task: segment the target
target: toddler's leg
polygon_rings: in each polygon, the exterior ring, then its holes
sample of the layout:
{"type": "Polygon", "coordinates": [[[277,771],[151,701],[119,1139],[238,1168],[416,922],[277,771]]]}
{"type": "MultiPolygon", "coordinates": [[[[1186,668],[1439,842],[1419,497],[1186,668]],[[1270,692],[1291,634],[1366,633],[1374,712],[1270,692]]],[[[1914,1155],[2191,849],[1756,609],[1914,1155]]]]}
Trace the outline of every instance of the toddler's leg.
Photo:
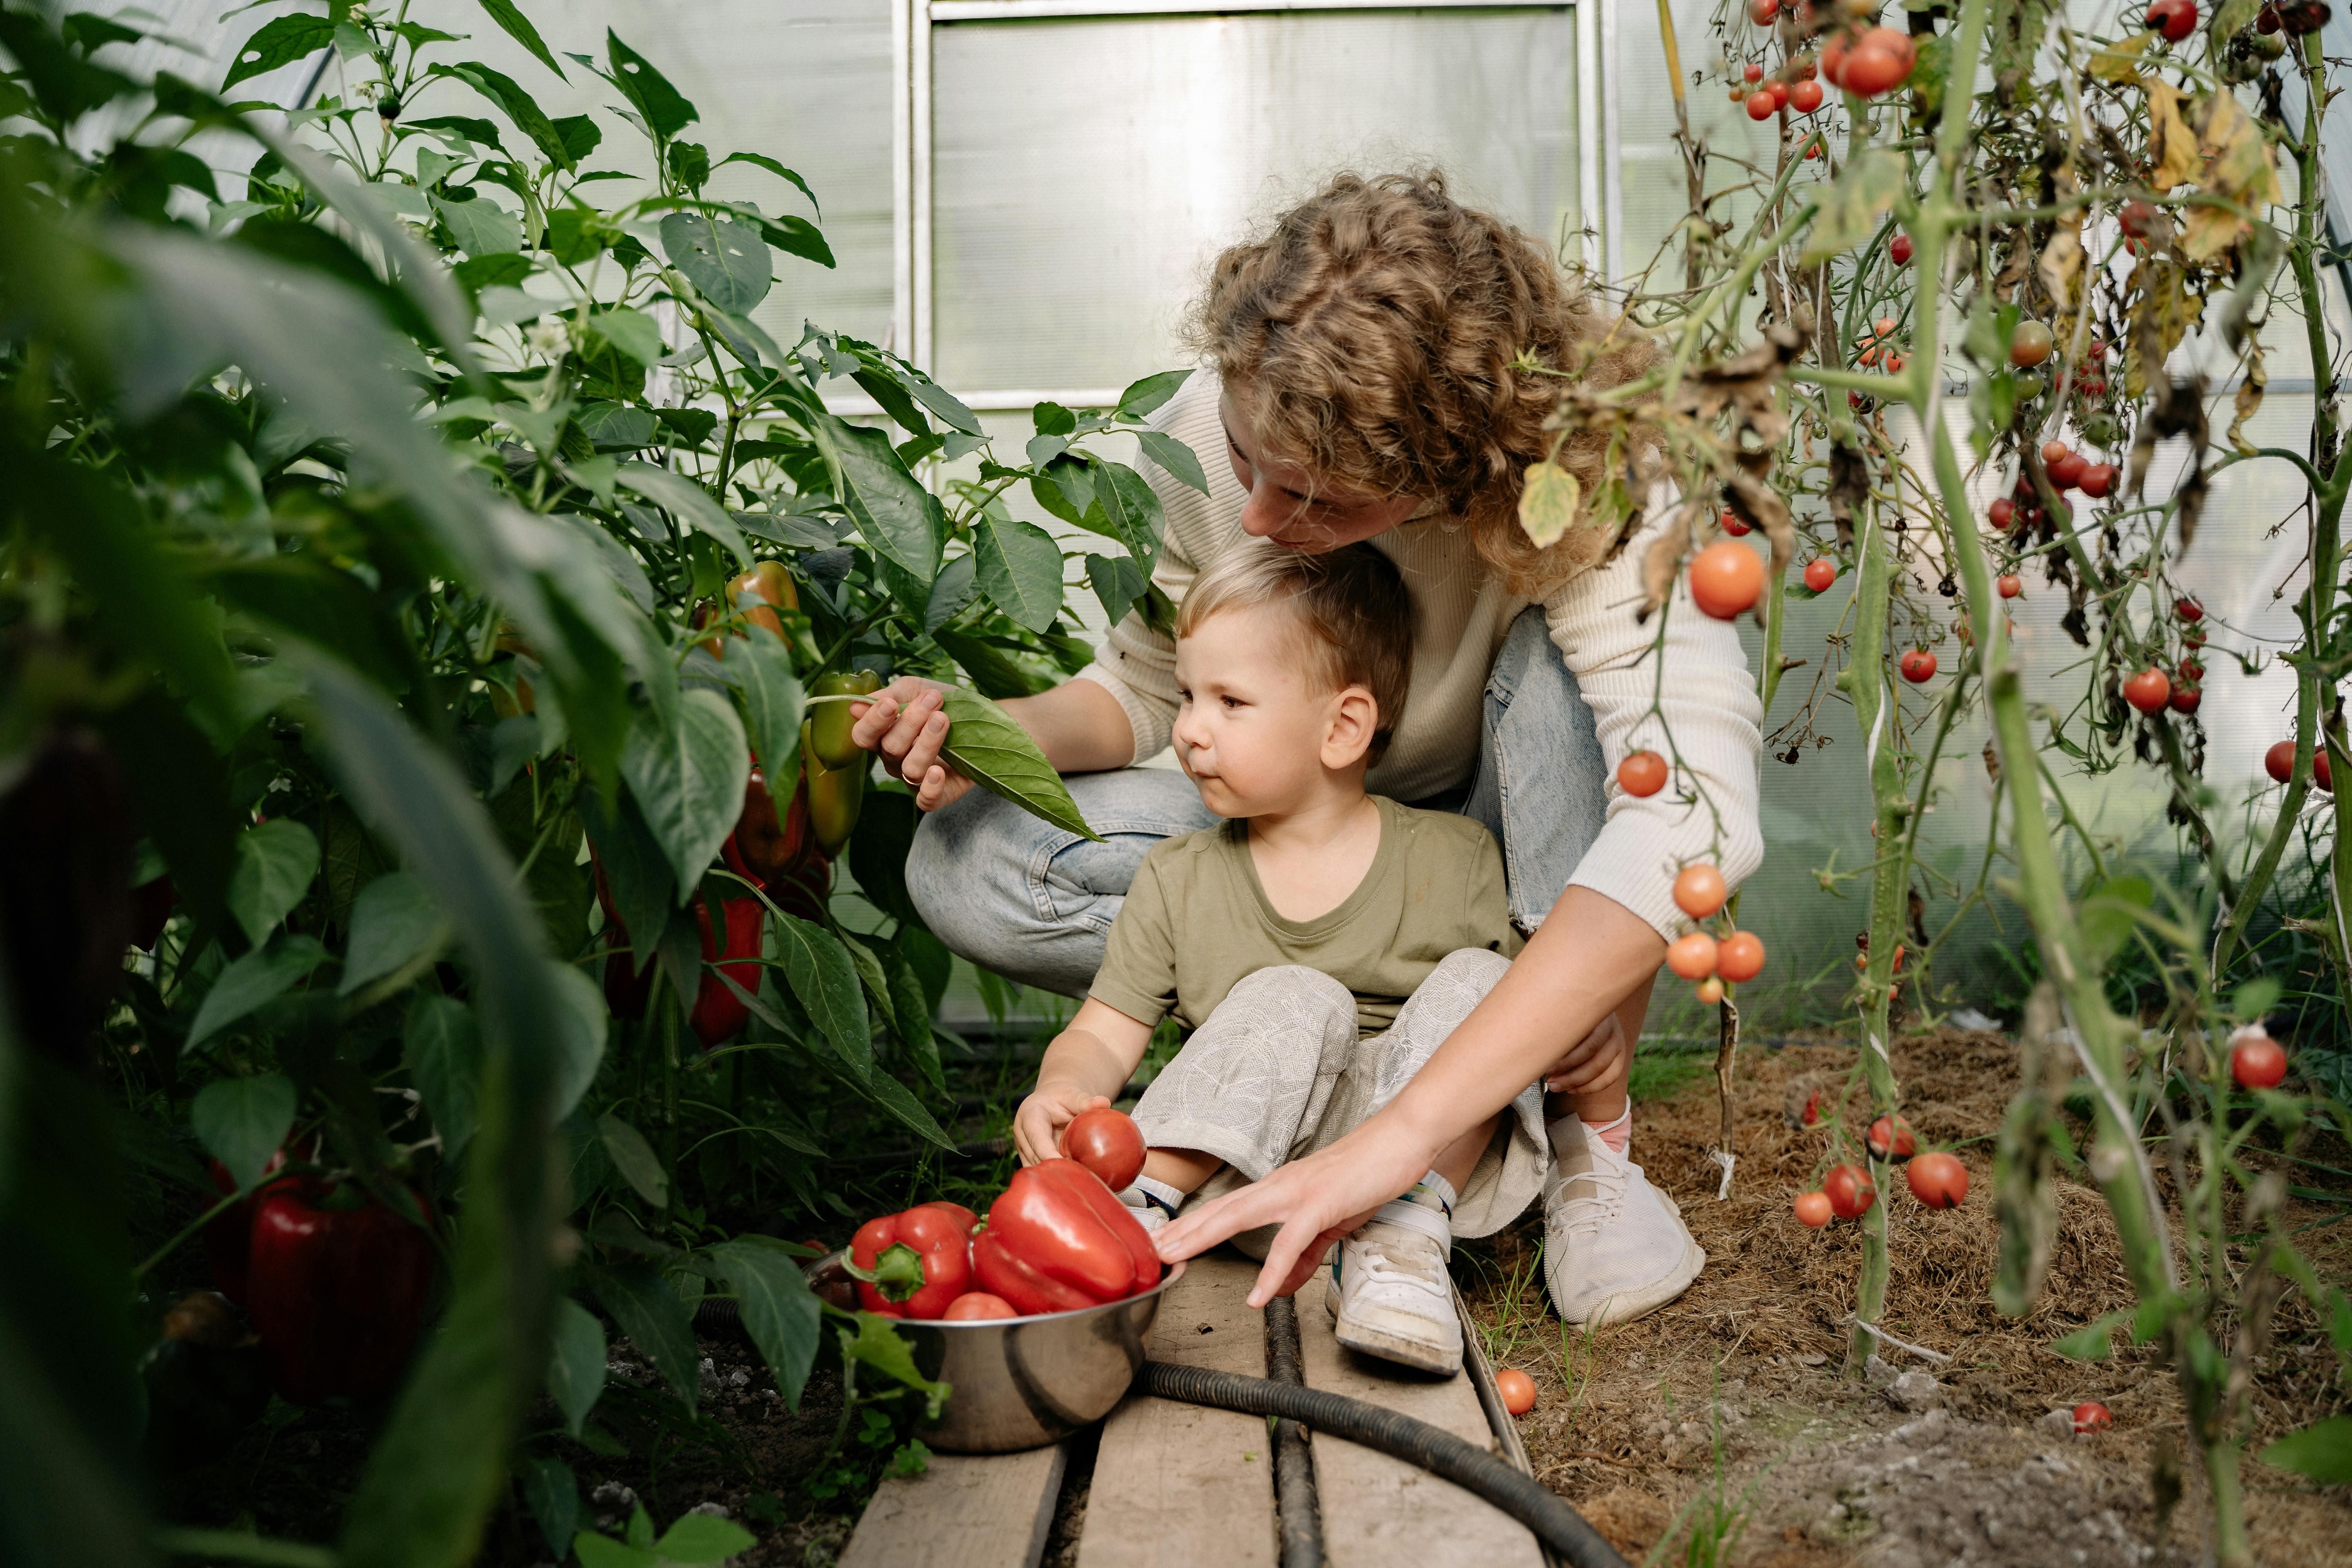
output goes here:
{"type": "Polygon", "coordinates": [[[1140,1209],[1151,1229],[1165,1222],[1187,1195],[1224,1165],[1255,1182],[1299,1152],[1302,1136],[1323,1122],[1334,1090],[1357,1047],[1355,1001],[1344,986],[1322,973],[1298,965],[1259,970],[1238,984],[1145,1091],[1134,1113],[1149,1149],[1144,1176],[1121,1197],[1140,1209]]]}

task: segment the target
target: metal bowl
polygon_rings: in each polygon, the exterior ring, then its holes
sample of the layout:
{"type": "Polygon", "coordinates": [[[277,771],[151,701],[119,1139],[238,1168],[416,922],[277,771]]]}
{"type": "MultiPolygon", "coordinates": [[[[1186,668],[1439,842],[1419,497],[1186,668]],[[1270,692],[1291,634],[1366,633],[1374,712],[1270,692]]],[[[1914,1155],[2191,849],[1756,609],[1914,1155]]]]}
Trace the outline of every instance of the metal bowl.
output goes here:
{"type": "MultiPolygon", "coordinates": [[[[1012,1319],[963,1321],[902,1321],[898,1326],[910,1343],[918,1368],[925,1376],[950,1384],[952,1391],[939,1422],[919,1428],[919,1436],[930,1447],[957,1453],[1006,1453],[1049,1446],[1106,1415],[1126,1393],[1145,1359],[1145,1343],[1164,1292],[1185,1269],[1179,1262],[1150,1290],[1121,1300],[1071,1311],[1012,1319]]],[[[828,1258],[812,1271],[812,1283],[821,1289],[840,1272],[837,1258],[828,1258]]]]}

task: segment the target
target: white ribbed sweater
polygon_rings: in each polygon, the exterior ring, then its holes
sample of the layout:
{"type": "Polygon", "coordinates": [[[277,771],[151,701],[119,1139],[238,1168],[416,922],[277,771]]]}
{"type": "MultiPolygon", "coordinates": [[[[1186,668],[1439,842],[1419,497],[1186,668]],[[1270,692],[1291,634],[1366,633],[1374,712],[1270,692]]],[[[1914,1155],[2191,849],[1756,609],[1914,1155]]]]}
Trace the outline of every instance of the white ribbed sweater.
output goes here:
{"type": "MultiPolygon", "coordinates": [[[[1549,631],[1591,710],[1612,777],[1606,825],[1570,881],[1612,897],[1672,940],[1685,923],[1670,895],[1679,864],[1711,859],[1735,887],[1760,863],[1759,699],[1733,626],[1698,614],[1681,591],[1668,611],[1663,683],[1652,654],[1655,625],[1636,625],[1644,537],[1637,537],[1612,563],[1572,579],[1542,602],[1549,631]],[[1616,788],[1613,770],[1626,753],[1647,747],[1675,756],[1705,798],[1685,804],[1675,788],[1639,800],[1616,788]]],[[[1370,542],[1399,566],[1418,616],[1409,698],[1388,753],[1368,776],[1370,789],[1402,801],[1417,801],[1467,784],[1476,773],[1485,682],[1513,620],[1531,601],[1510,595],[1477,553],[1467,531],[1441,515],[1408,522],[1370,542]]],[[[1154,581],[1180,603],[1196,573],[1244,537],[1238,519],[1246,495],[1227,461],[1214,374],[1196,374],[1151,422],[1194,450],[1212,492],[1204,497],[1146,459],[1138,464],[1165,509],[1165,538],[1154,581]]],[[[1179,706],[1172,643],[1131,614],[1111,629],[1097,661],[1081,673],[1117,698],[1133,727],[1137,763],[1166,748],[1179,706]]],[[[1665,517],[1672,495],[1661,490],[1648,510],[1654,528],[1665,517]]]]}

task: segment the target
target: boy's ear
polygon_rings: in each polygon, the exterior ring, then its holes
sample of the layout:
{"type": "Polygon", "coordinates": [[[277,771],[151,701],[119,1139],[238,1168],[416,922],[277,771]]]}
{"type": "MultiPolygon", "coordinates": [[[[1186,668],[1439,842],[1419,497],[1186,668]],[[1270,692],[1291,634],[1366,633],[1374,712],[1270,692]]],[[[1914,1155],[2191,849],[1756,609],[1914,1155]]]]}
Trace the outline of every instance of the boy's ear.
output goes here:
{"type": "Polygon", "coordinates": [[[1319,755],[1323,766],[1334,772],[1348,769],[1362,761],[1372,743],[1379,725],[1378,703],[1367,687],[1358,684],[1346,687],[1330,700],[1327,731],[1319,755]]]}

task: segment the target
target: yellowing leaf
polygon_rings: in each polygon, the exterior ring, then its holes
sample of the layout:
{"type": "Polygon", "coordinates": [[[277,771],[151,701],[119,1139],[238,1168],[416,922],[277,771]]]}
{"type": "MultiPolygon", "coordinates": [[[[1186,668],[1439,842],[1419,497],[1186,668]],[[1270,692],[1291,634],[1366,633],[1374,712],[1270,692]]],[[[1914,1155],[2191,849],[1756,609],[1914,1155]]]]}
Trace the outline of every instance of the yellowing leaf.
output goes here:
{"type": "Polygon", "coordinates": [[[2233,94],[2225,88],[2208,96],[2199,134],[2200,148],[2209,156],[2202,188],[2227,197],[2256,212],[2283,199],[2274,163],[2258,125],[2245,111],[2233,94]]]}
{"type": "Polygon", "coordinates": [[[2200,153],[2195,134],[2179,113],[2180,93],[2161,80],[2147,83],[2150,110],[2149,159],[2155,166],[2149,181],[2157,191],[2168,191],[2196,177],[2200,167],[2200,153]]]}
{"type": "Polygon", "coordinates": [[[1540,548],[1553,545],[1574,521],[1580,498],[1580,483],[1572,473],[1548,460],[1529,466],[1527,471],[1517,513],[1521,527],[1531,542],[1540,548]]]}
{"type": "Polygon", "coordinates": [[[2081,270],[2084,254],[2079,236],[2084,216],[2078,208],[2060,217],[2053,238],[2043,247],[2038,264],[2039,276],[2051,298],[2067,310],[2073,309],[2074,283],[2081,270]]]}
{"type": "Polygon", "coordinates": [[[1908,169],[1903,155],[1886,148],[1873,148],[1857,156],[1830,186],[1808,238],[1801,260],[1806,266],[1822,261],[1866,240],[1876,228],[1879,219],[1903,190],[1908,169]]]}
{"type": "Polygon", "coordinates": [[[2151,33],[2142,32],[2102,48],[2093,56],[2089,68],[2091,74],[2100,79],[2123,84],[2137,83],[2142,80],[2137,66],[2139,59],[2155,36],[2151,33]]]}
{"type": "Polygon", "coordinates": [[[2225,208],[2200,205],[2187,211],[2178,248],[2183,259],[2200,264],[2227,254],[2252,227],[2251,224],[2225,208]]]}

